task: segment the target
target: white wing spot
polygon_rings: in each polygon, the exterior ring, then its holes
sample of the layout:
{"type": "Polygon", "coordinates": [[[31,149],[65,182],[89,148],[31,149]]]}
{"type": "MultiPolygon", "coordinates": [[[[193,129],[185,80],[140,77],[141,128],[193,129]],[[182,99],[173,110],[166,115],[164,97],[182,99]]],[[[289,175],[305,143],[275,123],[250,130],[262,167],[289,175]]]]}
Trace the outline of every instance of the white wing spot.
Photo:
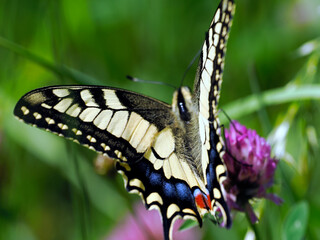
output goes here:
{"type": "Polygon", "coordinates": [[[226,172],[225,167],[221,164],[217,166],[216,169],[216,175],[219,180],[220,176],[220,175],[224,174],[226,172]]]}
{"type": "Polygon", "coordinates": [[[109,151],[110,149],[111,148],[104,143],[99,144],[101,145],[101,146],[104,150],[105,151],[109,151]]]}
{"type": "Polygon", "coordinates": [[[221,142],[218,142],[216,146],[217,151],[220,152],[221,151],[223,147],[221,142]]]}
{"type": "Polygon", "coordinates": [[[173,151],[174,151],[175,145],[175,141],[171,129],[167,127],[161,131],[155,139],[153,145],[154,150],[157,152],[160,157],[164,158],[168,158],[173,151]]]}
{"type": "Polygon", "coordinates": [[[35,119],[39,120],[40,119],[42,118],[42,115],[37,112],[34,112],[33,117],[34,115],[35,119]]]}
{"type": "Polygon", "coordinates": [[[160,159],[157,159],[154,164],[153,166],[155,170],[158,170],[163,167],[163,165],[164,161],[160,159]]]}
{"type": "Polygon", "coordinates": [[[67,99],[63,99],[54,106],[53,108],[58,111],[62,113],[64,113],[69,107],[72,103],[73,99],[69,98],[65,98],[67,99]]]}
{"type": "Polygon", "coordinates": [[[221,31],[222,27],[222,23],[220,22],[216,24],[215,27],[215,32],[219,34],[221,31]]]}
{"type": "Polygon", "coordinates": [[[170,219],[175,213],[180,211],[180,209],[177,204],[171,203],[173,204],[170,204],[167,210],[167,218],[170,219]]]}
{"type": "Polygon", "coordinates": [[[220,8],[218,8],[214,17],[214,22],[217,23],[220,19],[220,13],[221,15],[220,11],[221,12],[220,8]]]}
{"type": "Polygon", "coordinates": [[[82,131],[75,128],[73,128],[72,131],[77,135],[82,135],[82,131]]]}
{"type": "Polygon", "coordinates": [[[213,42],[214,46],[218,46],[219,39],[219,35],[218,34],[214,34],[214,37],[213,42]]]}
{"type": "Polygon", "coordinates": [[[151,124],[147,121],[143,119],[142,118],[138,125],[134,130],[134,131],[129,140],[129,144],[130,143],[132,147],[137,148],[137,147],[141,141],[144,136],[150,125],[151,124]]]}
{"type": "Polygon", "coordinates": [[[209,75],[211,75],[213,71],[213,62],[209,59],[207,59],[205,66],[206,70],[208,71],[209,75]]]}
{"type": "Polygon", "coordinates": [[[169,160],[167,159],[165,160],[164,161],[163,166],[163,170],[166,178],[169,179],[170,179],[172,175],[172,171],[169,160]]]}
{"type": "Polygon", "coordinates": [[[172,175],[176,178],[186,181],[187,180],[185,174],[183,170],[180,162],[176,154],[172,153],[174,154],[171,154],[168,161],[170,162],[171,169],[173,170],[172,175]]]}
{"type": "Polygon", "coordinates": [[[203,83],[207,89],[207,92],[210,88],[211,81],[209,73],[205,70],[203,70],[202,73],[201,78],[203,83]]]}
{"type": "Polygon", "coordinates": [[[136,187],[142,190],[143,191],[145,191],[145,187],[141,180],[140,180],[136,178],[135,179],[131,179],[129,182],[129,186],[136,187]]]}
{"type": "Polygon", "coordinates": [[[120,137],[125,129],[128,119],[128,111],[117,111],[113,116],[107,128],[107,131],[111,133],[113,135],[117,137],[120,137]]]}
{"type": "Polygon", "coordinates": [[[29,112],[29,109],[24,106],[23,107],[22,105],[21,110],[25,116],[26,115],[29,114],[30,110],[29,112]]]}
{"type": "Polygon", "coordinates": [[[186,208],[181,211],[188,214],[196,215],[196,214],[193,210],[189,208],[186,208]]]}
{"type": "Polygon", "coordinates": [[[157,132],[157,127],[155,125],[151,124],[138,145],[136,149],[137,152],[140,153],[145,152],[147,148],[149,148],[152,143],[153,139],[157,132]]]}
{"type": "Polygon", "coordinates": [[[223,61],[220,53],[218,55],[217,63],[220,65],[222,62],[223,61]]]}
{"type": "Polygon", "coordinates": [[[208,34],[209,34],[208,37],[209,43],[209,47],[212,46],[213,40],[213,30],[214,29],[210,28],[208,34]]]}
{"type": "Polygon", "coordinates": [[[196,179],[194,174],[190,168],[190,166],[184,161],[180,163],[182,164],[181,165],[187,179],[187,181],[190,187],[191,188],[195,186],[199,186],[199,185],[196,179]]]}
{"type": "Polygon", "coordinates": [[[104,94],[104,98],[106,101],[106,105],[113,109],[125,109],[125,106],[123,106],[116,95],[115,91],[110,89],[105,89],[103,90],[104,94]]]}
{"type": "Polygon", "coordinates": [[[105,130],[107,127],[111,119],[113,112],[110,110],[104,110],[100,112],[98,116],[94,119],[93,123],[99,128],[103,130],[105,130]]]}
{"type": "Polygon", "coordinates": [[[147,198],[146,199],[146,203],[149,205],[154,202],[156,202],[160,204],[161,205],[163,205],[163,201],[161,196],[156,192],[152,192],[154,193],[149,194],[147,198]]]}
{"type": "Polygon", "coordinates": [[[59,125],[57,126],[63,130],[67,130],[68,128],[68,126],[66,126],[68,125],[61,123],[56,124],[59,125]]]}
{"type": "Polygon", "coordinates": [[[87,138],[90,142],[95,143],[96,141],[96,139],[90,135],[88,135],[87,138]]]}
{"type": "Polygon", "coordinates": [[[66,114],[67,114],[73,117],[78,117],[79,113],[80,115],[81,109],[78,104],[74,104],[67,110],[66,114]]]}
{"type": "Polygon", "coordinates": [[[211,59],[213,61],[216,55],[216,48],[212,47],[211,46],[208,57],[210,58],[208,59],[211,59]]]}
{"type": "Polygon", "coordinates": [[[122,158],[122,152],[118,151],[120,150],[115,150],[114,152],[119,160],[120,159],[122,158]]]}
{"type": "Polygon", "coordinates": [[[55,121],[52,119],[48,117],[44,119],[46,120],[46,122],[50,125],[51,124],[55,124],[55,121]]]}
{"type": "Polygon", "coordinates": [[[67,125],[62,123],[58,123],[58,127],[62,129],[63,130],[67,130],[68,128],[68,126],[67,125]]]}
{"type": "Polygon", "coordinates": [[[153,164],[154,164],[157,159],[152,152],[151,148],[149,148],[144,155],[144,157],[148,160],[153,164]]]}
{"type": "Polygon", "coordinates": [[[231,20],[230,19],[229,15],[226,15],[225,22],[226,23],[227,23],[231,20]]]}
{"type": "Polygon", "coordinates": [[[45,103],[42,103],[41,105],[43,108],[50,109],[53,107],[45,103]]]}
{"type": "Polygon", "coordinates": [[[142,117],[138,114],[134,112],[133,111],[130,115],[129,119],[126,125],[126,127],[121,137],[126,140],[129,140],[134,132],[138,125],[142,119],[142,117]]]}
{"type": "Polygon", "coordinates": [[[203,57],[202,62],[205,62],[207,57],[207,47],[205,42],[202,49],[202,55],[203,57]]]}
{"type": "Polygon", "coordinates": [[[83,111],[82,112],[79,116],[80,119],[85,122],[92,122],[101,110],[98,108],[93,108],[89,107],[91,108],[87,108],[83,111]]]}
{"type": "Polygon", "coordinates": [[[222,30],[222,35],[224,38],[227,34],[227,27],[224,26],[222,30]]]}
{"type": "Polygon", "coordinates": [[[216,188],[214,188],[213,191],[213,195],[215,199],[220,199],[221,197],[221,195],[220,191],[216,188]]]}
{"type": "Polygon", "coordinates": [[[231,3],[233,2],[228,2],[228,11],[231,12],[233,11],[233,6],[235,6],[231,3]]]}
{"type": "Polygon", "coordinates": [[[53,89],[52,91],[54,95],[56,95],[58,97],[65,97],[69,95],[70,93],[68,89],[53,89]]]}
{"type": "Polygon", "coordinates": [[[99,107],[99,106],[95,101],[92,94],[91,93],[89,89],[85,89],[80,92],[80,95],[82,99],[86,105],[86,106],[91,107],[99,107]]]}

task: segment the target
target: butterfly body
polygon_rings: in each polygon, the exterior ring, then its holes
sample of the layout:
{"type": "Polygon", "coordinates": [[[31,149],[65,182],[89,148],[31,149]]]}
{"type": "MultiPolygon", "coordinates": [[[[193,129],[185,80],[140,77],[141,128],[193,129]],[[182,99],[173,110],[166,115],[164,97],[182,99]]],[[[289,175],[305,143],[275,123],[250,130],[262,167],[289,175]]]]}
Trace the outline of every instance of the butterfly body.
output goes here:
{"type": "Polygon", "coordinates": [[[185,219],[190,218],[198,221],[201,227],[203,216],[209,213],[215,216],[217,211],[223,215],[215,220],[220,224],[228,227],[232,224],[228,209],[224,199],[222,183],[226,177],[226,169],[222,159],[224,152],[223,142],[221,138],[217,107],[222,76],[225,48],[232,17],[234,13],[234,4],[232,0],[222,0],[217,10],[208,32],[203,46],[193,94],[188,87],[181,87],[174,92],[171,106],[158,100],[126,90],[100,86],[54,86],[37,89],[28,93],[20,99],[15,108],[14,113],[17,117],[25,122],[72,140],[116,160],[116,168],[123,177],[127,191],[139,194],[148,209],[157,208],[160,212],[163,220],[164,234],[165,239],[170,239],[172,226],[176,218],[181,217],[185,219]]]}

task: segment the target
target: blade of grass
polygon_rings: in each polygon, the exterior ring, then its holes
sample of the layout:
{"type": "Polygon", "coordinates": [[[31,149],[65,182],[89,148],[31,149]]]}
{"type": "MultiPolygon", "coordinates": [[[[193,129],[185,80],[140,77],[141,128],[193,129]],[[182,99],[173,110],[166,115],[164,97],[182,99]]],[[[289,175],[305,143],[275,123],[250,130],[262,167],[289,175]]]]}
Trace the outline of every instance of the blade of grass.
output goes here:
{"type": "Polygon", "coordinates": [[[74,69],[61,65],[56,65],[45,59],[35,54],[23,47],[7,39],[0,36],[0,46],[9,50],[41,66],[55,74],[59,77],[65,77],[70,79],[78,83],[83,84],[98,85],[102,85],[100,81],[92,77],[78,71],[74,69]]]}
{"type": "MultiPolygon", "coordinates": [[[[244,116],[259,110],[262,101],[265,106],[275,105],[280,104],[287,103],[295,101],[310,100],[320,100],[320,84],[312,84],[308,85],[303,85],[295,87],[292,86],[288,87],[288,86],[266,91],[261,93],[259,97],[255,94],[235,101],[222,107],[224,110],[231,118],[236,119],[244,116]]],[[[223,115],[221,115],[221,122],[223,123],[228,122],[223,115]]]]}

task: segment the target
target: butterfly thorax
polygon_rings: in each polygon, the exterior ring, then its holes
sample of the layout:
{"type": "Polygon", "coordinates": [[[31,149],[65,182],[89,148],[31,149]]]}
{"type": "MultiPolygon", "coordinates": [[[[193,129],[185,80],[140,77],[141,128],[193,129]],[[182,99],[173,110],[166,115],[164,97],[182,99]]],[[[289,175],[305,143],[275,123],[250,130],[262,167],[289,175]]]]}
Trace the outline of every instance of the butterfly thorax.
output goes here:
{"type": "Polygon", "coordinates": [[[174,114],[177,119],[178,126],[176,128],[180,136],[179,140],[177,139],[179,145],[181,146],[176,149],[181,149],[181,152],[178,152],[178,154],[181,158],[189,163],[193,168],[196,174],[202,179],[204,178],[203,174],[201,170],[201,148],[199,131],[198,118],[198,111],[196,105],[194,104],[192,94],[190,88],[183,86],[174,92],[173,97],[172,106],[172,110],[174,114]]]}

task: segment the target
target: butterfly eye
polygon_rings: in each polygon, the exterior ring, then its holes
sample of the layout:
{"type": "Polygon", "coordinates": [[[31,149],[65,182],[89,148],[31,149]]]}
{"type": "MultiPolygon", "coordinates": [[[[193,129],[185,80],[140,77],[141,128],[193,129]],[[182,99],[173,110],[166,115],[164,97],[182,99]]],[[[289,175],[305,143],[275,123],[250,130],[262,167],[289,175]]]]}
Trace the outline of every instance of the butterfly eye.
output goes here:
{"type": "Polygon", "coordinates": [[[181,120],[186,121],[184,122],[189,122],[191,120],[191,116],[189,111],[186,105],[186,102],[182,94],[180,89],[179,88],[178,95],[178,107],[181,120]]]}

